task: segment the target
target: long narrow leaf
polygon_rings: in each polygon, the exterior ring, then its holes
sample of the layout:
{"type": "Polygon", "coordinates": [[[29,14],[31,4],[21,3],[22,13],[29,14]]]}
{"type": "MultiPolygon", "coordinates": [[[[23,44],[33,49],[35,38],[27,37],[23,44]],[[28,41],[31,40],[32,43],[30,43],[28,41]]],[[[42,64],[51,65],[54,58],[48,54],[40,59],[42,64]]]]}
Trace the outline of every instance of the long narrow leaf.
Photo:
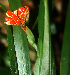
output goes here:
{"type": "Polygon", "coordinates": [[[37,55],[38,57],[36,61],[35,68],[34,75],[40,75],[41,64],[42,60],[41,59],[42,55],[43,43],[44,30],[44,10],[45,12],[44,4],[43,0],[40,0],[39,10],[38,19],[38,31],[39,35],[38,44],[37,55]]]}
{"type": "Polygon", "coordinates": [[[50,59],[50,48],[51,50],[50,41],[50,32],[49,28],[50,30],[49,23],[49,16],[48,5],[48,1],[46,0],[44,0],[45,9],[44,22],[44,36],[43,45],[43,49],[42,62],[41,74],[48,75],[50,74],[50,61],[49,63],[50,59]]]}
{"type": "Polygon", "coordinates": [[[38,49],[37,54],[38,52],[38,57],[36,62],[35,71],[35,75],[47,75],[51,74],[50,71],[50,52],[51,48],[50,37],[50,32],[49,19],[49,14],[48,5],[48,1],[46,0],[42,1],[44,0],[40,0],[39,12],[38,19],[38,26],[39,38],[38,45],[38,49]]]}
{"type": "Polygon", "coordinates": [[[7,26],[7,31],[8,29],[7,35],[8,45],[8,49],[10,60],[10,64],[11,66],[10,67],[11,71],[11,75],[18,75],[18,71],[17,66],[16,58],[14,46],[13,37],[11,26],[7,26]]]}
{"type": "Polygon", "coordinates": [[[0,2],[0,6],[6,13],[7,10],[5,6],[1,3],[0,2]]]}
{"type": "Polygon", "coordinates": [[[51,72],[52,74],[50,75],[56,75],[56,70],[55,59],[53,51],[53,47],[51,45],[52,50],[51,48],[51,72]]]}
{"type": "Polygon", "coordinates": [[[61,62],[60,75],[69,75],[70,69],[70,0],[69,1],[69,3],[67,13],[65,26],[64,35],[62,49],[61,58],[61,62]]]}
{"type": "Polygon", "coordinates": [[[22,27],[16,26],[18,27],[14,26],[13,25],[13,29],[14,33],[13,31],[14,35],[13,33],[14,37],[14,41],[16,54],[17,60],[18,65],[19,75],[31,75],[31,66],[30,68],[31,64],[30,66],[29,52],[28,46],[27,39],[25,32],[20,28],[22,27]],[[17,31],[18,31],[18,32],[17,33],[17,31]]]}
{"type": "MultiPolygon", "coordinates": [[[[19,73],[19,75],[31,75],[31,68],[30,65],[31,67],[30,62],[29,52],[27,39],[26,34],[20,27],[21,26],[13,26],[13,31],[14,41],[13,39],[14,42],[16,54],[18,67],[19,73]]],[[[20,6],[21,8],[21,4],[20,0],[7,0],[9,1],[9,5],[11,10],[15,10],[19,8],[20,6]]]]}

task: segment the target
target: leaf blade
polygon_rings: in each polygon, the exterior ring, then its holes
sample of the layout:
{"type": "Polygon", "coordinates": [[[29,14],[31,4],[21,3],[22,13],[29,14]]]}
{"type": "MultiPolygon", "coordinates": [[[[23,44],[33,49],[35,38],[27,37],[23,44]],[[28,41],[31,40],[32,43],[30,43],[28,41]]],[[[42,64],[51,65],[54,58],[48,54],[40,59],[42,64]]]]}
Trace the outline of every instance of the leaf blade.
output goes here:
{"type": "Polygon", "coordinates": [[[10,67],[11,71],[11,75],[18,75],[18,72],[16,59],[15,50],[14,46],[13,37],[11,26],[7,26],[7,30],[8,30],[7,34],[8,46],[8,51],[10,59],[10,64],[11,66],[10,67]]]}
{"type": "Polygon", "coordinates": [[[40,4],[39,13],[38,17],[39,15],[38,20],[38,30],[39,34],[38,47],[38,52],[37,50],[38,57],[36,61],[35,69],[35,73],[33,74],[37,75],[41,75],[39,74],[43,75],[47,75],[51,74],[50,71],[50,65],[49,67],[50,63],[49,60],[50,62],[50,53],[51,49],[51,45],[50,41],[51,43],[50,39],[51,41],[50,35],[50,31],[49,18],[49,14],[48,5],[48,1],[46,0],[42,1],[44,0],[40,0],[40,4]]]}
{"type": "Polygon", "coordinates": [[[13,31],[14,35],[13,33],[14,37],[14,41],[16,54],[18,66],[19,74],[20,75],[28,74],[31,75],[31,66],[30,68],[31,64],[30,66],[29,52],[28,46],[27,39],[25,32],[22,30],[20,26],[13,26],[13,31]],[[18,35],[17,33],[18,30],[18,35]],[[21,62],[20,63],[20,61],[21,61],[21,62]]]}
{"type": "Polygon", "coordinates": [[[7,10],[5,6],[1,3],[0,2],[0,6],[6,13],[7,11],[7,10]]]}
{"type": "MultiPolygon", "coordinates": [[[[19,70],[19,75],[28,74],[29,73],[30,75],[33,74],[31,73],[31,66],[30,66],[30,57],[29,57],[29,51],[28,51],[29,49],[28,48],[27,38],[23,30],[20,28],[20,26],[13,26],[14,45],[15,45],[16,57],[17,57],[17,62],[19,67],[18,67],[18,70],[19,70]],[[25,62],[25,67],[23,64],[25,62]],[[22,62],[20,63],[20,59],[22,62]],[[20,43],[23,43],[20,45],[20,43]],[[23,59],[24,59],[24,62],[23,62],[23,59]],[[20,33],[20,35],[18,33],[20,33]],[[22,40],[21,42],[20,40],[22,40]],[[20,54],[20,56],[18,54],[20,54]],[[23,66],[21,67],[21,65],[23,66]],[[23,71],[25,69],[25,71],[23,71]],[[25,44],[25,47],[24,44],[25,44]],[[17,53],[20,52],[20,53],[17,53]],[[25,41],[26,41],[26,42],[25,41]],[[27,57],[28,57],[28,58],[27,57]],[[25,58],[25,59],[24,58],[25,58]],[[26,58],[27,58],[27,59],[26,58]],[[23,62],[23,63],[22,63],[23,62]]],[[[9,1],[9,5],[11,10],[15,10],[18,9],[19,7],[21,7],[21,3],[20,0],[8,0],[9,1]]]]}
{"type": "Polygon", "coordinates": [[[70,61],[70,0],[69,0],[67,13],[66,20],[64,33],[63,42],[62,49],[61,58],[61,62],[60,71],[60,75],[69,75],[69,73],[70,67],[69,69],[70,61]]]}
{"type": "Polygon", "coordinates": [[[50,58],[49,53],[50,55],[50,32],[49,19],[49,14],[48,5],[48,1],[46,0],[44,0],[45,9],[45,13],[44,18],[45,16],[44,21],[44,33],[43,46],[43,50],[42,61],[42,65],[41,74],[47,75],[45,74],[49,75],[50,73],[49,69],[50,71],[50,65],[49,67],[50,61],[49,63],[50,58]]]}

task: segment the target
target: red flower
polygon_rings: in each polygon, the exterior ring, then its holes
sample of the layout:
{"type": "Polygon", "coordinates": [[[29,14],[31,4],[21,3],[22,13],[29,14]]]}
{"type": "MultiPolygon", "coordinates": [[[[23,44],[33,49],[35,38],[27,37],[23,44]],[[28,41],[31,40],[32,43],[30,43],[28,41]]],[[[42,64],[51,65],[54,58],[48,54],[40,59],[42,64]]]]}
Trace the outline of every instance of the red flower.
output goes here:
{"type": "Polygon", "coordinates": [[[17,25],[24,24],[26,20],[27,21],[29,18],[29,7],[27,6],[23,7],[20,7],[19,9],[12,12],[13,11],[8,10],[6,14],[8,17],[5,17],[5,21],[8,21],[6,22],[5,23],[5,24],[10,25],[17,25]]]}

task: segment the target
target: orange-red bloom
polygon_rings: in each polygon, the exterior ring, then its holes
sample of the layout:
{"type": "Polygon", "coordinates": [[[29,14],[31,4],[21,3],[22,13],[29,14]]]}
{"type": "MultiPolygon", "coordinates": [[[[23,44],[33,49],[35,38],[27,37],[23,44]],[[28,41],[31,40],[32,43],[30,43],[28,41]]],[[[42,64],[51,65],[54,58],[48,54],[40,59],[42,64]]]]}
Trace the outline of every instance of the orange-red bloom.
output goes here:
{"type": "Polygon", "coordinates": [[[5,22],[6,20],[5,24],[10,25],[17,25],[24,24],[26,20],[27,21],[29,18],[29,7],[27,6],[23,7],[20,7],[19,9],[12,12],[13,11],[8,10],[6,14],[8,17],[5,17],[5,22]]]}

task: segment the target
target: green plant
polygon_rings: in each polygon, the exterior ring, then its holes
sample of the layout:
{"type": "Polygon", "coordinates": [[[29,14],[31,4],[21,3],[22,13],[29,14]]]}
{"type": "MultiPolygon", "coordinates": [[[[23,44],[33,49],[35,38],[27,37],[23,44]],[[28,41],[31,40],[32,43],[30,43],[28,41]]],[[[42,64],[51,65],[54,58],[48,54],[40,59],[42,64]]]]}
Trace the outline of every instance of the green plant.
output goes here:
{"type": "MultiPolygon", "coordinates": [[[[26,26],[26,30],[27,34],[23,29],[25,28],[19,26],[13,25],[11,26],[7,25],[7,31],[8,29],[7,35],[8,45],[8,49],[10,60],[10,65],[11,75],[32,75],[31,68],[30,58],[29,53],[28,42],[36,49],[37,53],[37,59],[35,64],[35,68],[34,75],[56,75],[55,59],[53,53],[53,48],[51,42],[51,33],[50,26],[53,7],[53,4],[52,3],[55,1],[47,0],[40,0],[39,9],[39,11],[38,16],[34,25],[33,28],[33,30],[35,26],[38,21],[38,34],[39,32],[38,44],[35,43],[35,39],[33,34],[31,30],[26,26]],[[50,4],[51,2],[51,5],[50,4]]],[[[69,24],[70,17],[69,12],[70,14],[70,2],[69,0],[69,5],[68,7],[66,21],[65,25],[65,29],[63,42],[62,51],[61,60],[61,64],[60,68],[61,66],[60,73],[62,75],[68,75],[70,74],[69,69],[70,69],[69,66],[70,65],[69,60],[69,53],[70,45],[69,47],[70,41],[70,31],[69,27],[70,28],[69,24]]],[[[9,4],[10,10],[17,10],[20,6],[21,8],[21,4],[20,0],[8,0],[9,4]]],[[[1,4],[0,5],[6,13],[6,11],[7,11],[5,7],[1,4]]]]}

